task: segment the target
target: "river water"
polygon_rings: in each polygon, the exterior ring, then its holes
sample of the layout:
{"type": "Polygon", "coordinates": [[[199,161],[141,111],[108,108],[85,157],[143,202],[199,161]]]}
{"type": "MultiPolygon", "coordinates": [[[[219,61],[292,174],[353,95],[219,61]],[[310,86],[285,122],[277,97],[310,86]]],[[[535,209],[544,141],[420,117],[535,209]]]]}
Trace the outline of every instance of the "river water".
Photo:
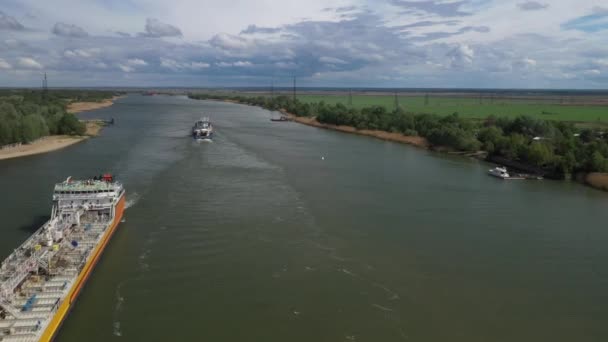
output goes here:
{"type": "Polygon", "coordinates": [[[394,143],[313,128],[293,123],[271,123],[269,112],[256,107],[175,97],[130,95],[110,107],[81,115],[92,118],[116,118],[116,126],[106,128],[101,136],[53,153],[0,162],[0,258],[4,257],[49,217],[52,185],[68,176],[86,177],[110,170],[127,186],[129,206],[126,217],[57,338],[59,342],[86,341],[452,341],[608,341],[608,195],[573,183],[546,181],[502,181],[486,176],[487,164],[460,158],[453,158],[394,143]],[[217,133],[213,143],[195,143],[187,136],[190,127],[203,113],[212,117],[217,133]]]}

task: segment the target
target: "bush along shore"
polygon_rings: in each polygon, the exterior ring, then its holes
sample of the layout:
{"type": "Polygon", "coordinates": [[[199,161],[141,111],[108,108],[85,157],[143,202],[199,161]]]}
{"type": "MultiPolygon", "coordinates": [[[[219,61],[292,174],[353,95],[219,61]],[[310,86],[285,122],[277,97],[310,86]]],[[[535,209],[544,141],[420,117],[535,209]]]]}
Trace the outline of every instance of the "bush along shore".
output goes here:
{"type": "Polygon", "coordinates": [[[48,135],[64,135],[81,136],[86,134],[86,126],[73,115],[66,110],[69,103],[76,102],[97,102],[112,98],[114,92],[67,90],[50,90],[46,92],[39,90],[2,90],[0,94],[0,146],[22,143],[26,144],[48,135]]]}
{"type": "Polygon", "coordinates": [[[329,105],[323,102],[313,103],[304,103],[286,96],[270,97],[231,96],[210,94],[190,94],[189,98],[229,101],[258,106],[273,111],[282,111],[303,119],[297,121],[327,127],[332,126],[348,132],[344,127],[350,127],[353,133],[369,131],[396,134],[407,137],[424,137],[431,149],[470,155],[484,155],[489,160],[534,173],[544,177],[556,179],[572,179],[576,175],[608,172],[608,135],[598,129],[580,129],[570,122],[542,120],[523,115],[515,118],[489,116],[482,120],[463,119],[456,113],[445,116],[426,114],[410,113],[400,108],[391,111],[381,106],[373,106],[360,109],[350,108],[342,104],[329,105]]]}
{"type": "Polygon", "coordinates": [[[39,90],[7,90],[0,90],[0,160],[16,158],[54,151],[75,144],[99,133],[105,122],[98,120],[79,120],[72,114],[81,110],[89,110],[110,106],[114,92],[102,91],[72,90],[50,90],[46,92],[39,90]]]}

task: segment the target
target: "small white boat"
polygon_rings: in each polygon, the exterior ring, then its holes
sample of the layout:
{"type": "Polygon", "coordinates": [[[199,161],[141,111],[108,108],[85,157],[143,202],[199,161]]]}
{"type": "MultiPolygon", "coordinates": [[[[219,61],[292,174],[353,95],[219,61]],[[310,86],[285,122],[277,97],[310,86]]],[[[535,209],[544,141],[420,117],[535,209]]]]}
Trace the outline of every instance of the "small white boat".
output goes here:
{"type": "Polygon", "coordinates": [[[504,179],[508,179],[511,177],[510,176],[505,167],[496,167],[494,168],[489,170],[488,173],[490,175],[499,178],[504,179]]]}

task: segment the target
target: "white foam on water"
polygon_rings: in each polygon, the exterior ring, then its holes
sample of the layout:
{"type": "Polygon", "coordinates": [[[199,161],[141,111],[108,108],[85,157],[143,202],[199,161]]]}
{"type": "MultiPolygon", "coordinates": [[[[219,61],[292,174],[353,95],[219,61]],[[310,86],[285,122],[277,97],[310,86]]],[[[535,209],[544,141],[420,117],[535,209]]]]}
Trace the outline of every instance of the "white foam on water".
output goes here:
{"type": "Polygon", "coordinates": [[[122,333],[120,329],[120,322],[118,321],[113,323],[113,335],[119,337],[123,336],[122,335],[122,333]]]}
{"type": "Polygon", "coordinates": [[[120,320],[119,322],[118,317],[122,309],[125,298],[121,296],[120,291],[121,288],[124,283],[125,282],[122,282],[118,284],[116,291],[116,303],[114,307],[114,312],[113,317],[114,315],[113,324],[113,334],[118,337],[122,336],[122,333],[120,329],[121,325],[120,320]]]}
{"type": "Polygon", "coordinates": [[[385,286],[381,284],[377,283],[373,283],[373,286],[377,287],[385,291],[389,296],[388,300],[396,300],[400,299],[399,295],[395,292],[391,290],[385,286]]]}
{"type": "Polygon", "coordinates": [[[141,270],[143,271],[147,271],[149,268],[149,264],[144,261],[148,258],[148,257],[151,251],[150,249],[146,249],[143,253],[139,255],[139,265],[141,270]]]}
{"type": "Polygon", "coordinates": [[[125,205],[125,209],[131,208],[133,206],[139,201],[140,197],[141,196],[137,193],[135,192],[131,194],[129,194],[127,195],[127,199],[125,205]]]}
{"type": "Polygon", "coordinates": [[[358,275],[348,270],[349,269],[342,268],[340,271],[344,273],[353,277],[359,277],[358,275]]]}
{"type": "Polygon", "coordinates": [[[372,304],[372,306],[386,312],[392,312],[393,310],[393,309],[386,307],[376,304],[372,304]]]}

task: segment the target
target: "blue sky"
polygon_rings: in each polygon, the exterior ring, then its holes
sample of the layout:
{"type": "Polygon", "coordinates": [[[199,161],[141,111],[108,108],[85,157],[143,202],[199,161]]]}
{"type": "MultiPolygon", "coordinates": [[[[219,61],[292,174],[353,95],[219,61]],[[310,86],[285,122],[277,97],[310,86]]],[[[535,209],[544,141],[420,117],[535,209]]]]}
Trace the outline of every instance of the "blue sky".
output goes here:
{"type": "Polygon", "coordinates": [[[43,73],[47,71],[51,86],[268,86],[273,79],[276,85],[288,86],[294,74],[304,86],[386,87],[572,88],[608,89],[608,1],[604,0],[373,0],[225,0],[219,1],[197,0],[52,0],[3,0],[0,4],[0,86],[38,86],[43,73]]]}

